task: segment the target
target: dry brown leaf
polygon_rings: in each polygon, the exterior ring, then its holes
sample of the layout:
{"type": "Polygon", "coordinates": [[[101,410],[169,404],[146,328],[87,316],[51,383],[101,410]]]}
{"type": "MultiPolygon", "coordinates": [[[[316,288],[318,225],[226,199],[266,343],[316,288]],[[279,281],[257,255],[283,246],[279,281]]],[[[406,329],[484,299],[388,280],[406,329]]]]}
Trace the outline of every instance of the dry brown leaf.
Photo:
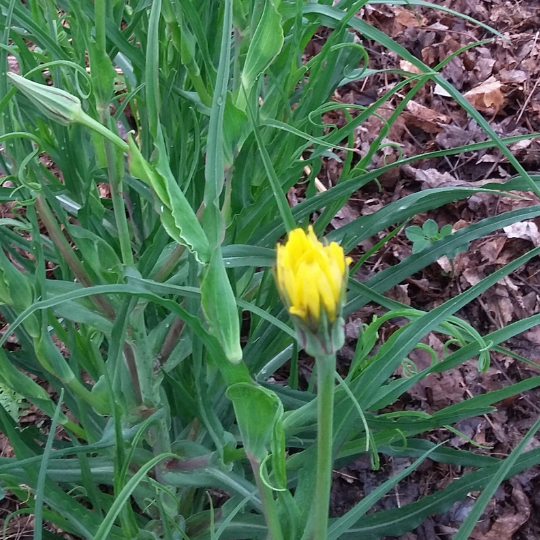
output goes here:
{"type": "MultiPolygon", "coordinates": [[[[470,181],[457,179],[448,172],[441,173],[436,169],[432,168],[428,169],[421,169],[413,167],[409,165],[402,165],[401,170],[410,177],[422,183],[422,189],[426,189],[444,187],[481,187],[489,183],[499,183],[502,181],[496,178],[492,178],[476,181],[470,181]]],[[[477,195],[471,196],[471,199],[477,195]]]]}
{"type": "Polygon", "coordinates": [[[437,262],[441,268],[445,273],[450,274],[452,271],[452,264],[450,260],[447,256],[443,256],[437,260],[437,262]]]}
{"type": "Polygon", "coordinates": [[[456,222],[453,226],[453,232],[454,232],[469,226],[470,224],[466,220],[460,219],[460,220],[456,222]]]}
{"type": "Polygon", "coordinates": [[[7,56],[8,60],[8,64],[9,68],[10,71],[15,73],[16,74],[20,74],[20,69],[18,61],[16,57],[12,55],[7,56]]]}
{"type": "Polygon", "coordinates": [[[472,286],[473,286],[480,282],[485,276],[480,272],[478,268],[471,267],[473,268],[466,268],[461,275],[462,275],[465,280],[472,286]]]}
{"type": "Polygon", "coordinates": [[[447,124],[451,121],[450,117],[435,110],[422,105],[415,101],[411,100],[406,104],[406,109],[411,113],[419,120],[432,123],[442,123],[447,124]]]}
{"type": "Polygon", "coordinates": [[[425,64],[432,66],[431,65],[435,64],[436,60],[437,60],[438,56],[437,50],[433,47],[430,46],[423,48],[421,52],[422,60],[425,64]]]}
{"type": "Polygon", "coordinates": [[[436,84],[433,92],[436,96],[437,95],[445,97],[452,97],[452,95],[450,93],[437,83],[436,84]]]}
{"type": "Polygon", "coordinates": [[[331,222],[332,226],[337,229],[338,229],[350,223],[359,217],[360,213],[357,207],[350,204],[345,204],[337,213],[335,218],[331,222]]]}
{"type": "MultiPolygon", "coordinates": [[[[492,69],[497,60],[488,56],[478,57],[474,66],[474,70],[477,75],[476,80],[485,82],[490,77],[492,73],[492,69]]],[[[490,55],[489,50],[483,48],[479,48],[476,52],[482,50],[485,54],[490,55]]]]}
{"type": "Polygon", "coordinates": [[[540,326],[536,326],[529,330],[526,331],[521,335],[525,338],[535,344],[536,344],[540,345],[540,326]]]}
{"type": "MultiPolygon", "coordinates": [[[[428,407],[437,410],[454,403],[462,401],[465,387],[462,374],[458,368],[447,371],[443,374],[433,373],[417,382],[408,392],[411,396],[423,402],[427,403],[428,407]]],[[[409,357],[415,364],[418,371],[424,370],[432,364],[433,359],[430,353],[423,349],[419,349],[412,350],[409,357]]],[[[434,334],[430,333],[427,338],[422,339],[422,342],[426,342],[435,352],[438,360],[441,361],[444,357],[444,343],[434,334]]]]}
{"type": "Polygon", "coordinates": [[[527,512],[521,512],[517,513],[513,510],[507,510],[498,518],[496,520],[489,531],[483,535],[475,535],[475,540],[512,540],[513,535],[528,519],[530,514],[530,510],[527,512]]]}
{"type": "Polygon", "coordinates": [[[501,327],[506,325],[513,319],[515,312],[513,303],[508,290],[506,287],[498,285],[484,300],[487,309],[494,315],[494,319],[498,322],[501,327]]]}
{"type": "Polygon", "coordinates": [[[374,198],[369,199],[365,200],[361,212],[362,215],[369,215],[374,213],[380,210],[384,206],[382,202],[378,199],[374,198]]]}
{"type": "Polygon", "coordinates": [[[397,7],[393,9],[395,16],[395,22],[402,26],[406,28],[411,27],[417,27],[425,24],[425,18],[421,17],[411,10],[397,7]]]}
{"type": "Polygon", "coordinates": [[[518,222],[503,228],[508,238],[519,238],[531,241],[535,246],[540,246],[540,233],[537,226],[534,222],[518,222]]]}
{"type": "Polygon", "coordinates": [[[422,72],[420,69],[410,62],[406,60],[401,60],[399,66],[400,64],[400,69],[407,72],[415,74],[421,74],[422,72]]]}
{"type": "Polygon", "coordinates": [[[409,296],[408,289],[408,284],[403,285],[398,285],[389,290],[386,294],[386,296],[403,304],[410,306],[411,304],[411,300],[409,296]]]}
{"type": "Polygon", "coordinates": [[[110,185],[106,183],[98,183],[97,185],[100,198],[102,198],[106,199],[111,198],[111,192],[110,185]]]}
{"type": "Polygon", "coordinates": [[[435,169],[428,169],[424,170],[406,166],[403,167],[403,171],[412,176],[417,181],[422,182],[422,189],[427,189],[439,187],[454,186],[457,180],[452,175],[447,172],[442,173],[435,169]]]}
{"type": "Polygon", "coordinates": [[[530,147],[533,143],[533,139],[526,139],[517,142],[508,146],[508,147],[513,153],[517,153],[521,151],[525,150],[530,147]]]}
{"type": "Polygon", "coordinates": [[[499,79],[502,83],[522,83],[526,81],[530,74],[522,70],[515,69],[511,70],[503,69],[498,73],[499,79]]]}
{"type": "Polygon", "coordinates": [[[503,84],[494,77],[491,77],[471,90],[465,93],[464,96],[477,110],[490,114],[496,113],[502,106],[504,102],[504,96],[501,89],[503,84]]]}
{"type": "Polygon", "coordinates": [[[492,263],[496,261],[505,245],[507,239],[503,236],[491,238],[484,242],[478,250],[481,254],[484,260],[489,263],[492,263]]]}

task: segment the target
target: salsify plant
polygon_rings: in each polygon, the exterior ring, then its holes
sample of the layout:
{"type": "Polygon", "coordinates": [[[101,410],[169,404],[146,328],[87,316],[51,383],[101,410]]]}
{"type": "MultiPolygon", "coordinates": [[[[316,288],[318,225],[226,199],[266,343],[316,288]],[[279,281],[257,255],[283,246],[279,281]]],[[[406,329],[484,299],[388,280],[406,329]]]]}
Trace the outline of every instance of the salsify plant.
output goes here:
{"type": "MultiPolygon", "coordinates": [[[[529,251],[427,314],[385,297],[383,293],[441,257],[505,226],[539,216],[540,205],[504,212],[428,242],[418,253],[360,283],[354,275],[368,255],[354,262],[346,255],[362,241],[383,235],[416,215],[482,191],[503,196],[506,190],[540,192],[536,177],[529,176],[507,147],[521,138],[500,139],[486,121],[440,73],[443,64],[430,68],[393,40],[355,15],[368,1],[138,0],[60,0],[56,2],[0,0],[0,167],[3,171],[2,202],[10,205],[12,216],[0,220],[0,311],[5,322],[0,353],[0,382],[3,396],[17,396],[15,409],[0,399],[0,429],[12,446],[14,456],[0,458],[0,492],[12,492],[34,516],[35,538],[60,538],[47,524],[83,539],[374,539],[413,530],[427,515],[445,510],[472,491],[483,491],[455,538],[465,539],[502,480],[540,462],[540,449],[520,453],[539,427],[537,422],[505,460],[437,445],[421,437],[425,432],[492,411],[494,403],[540,385],[537,376],[429,413],[380,412],[430,373],[442,373],[476,357],[479,369],[488,368],[490,350],[540,322],[537,314],[482,337],[455,313],[539,253],[539,248],[529,251]],[[394,166],[496,146],[517,173],[507,184],[436,188],[414,193],[333,231],[328,225],[350,196],[394,166]],[[434,80],[486,131],[486,142],[404,158],[378,168],[372,163],[399,114],[422,87],[434,80]],[[375,468],[382,454],[418,457],[412,465],[385,481],[340,518],[328,519],[331,471],[369,453],[375,468]],[[370,508],[429,456],[431,460],[474,468],[446,488],[400,508],[367,514],[370,508]],[[356,36],[375,41],[415,67],[414,73],[393,69],[397,83],[369,106],[339,104],[331,99],[336,88],[378,74],[356,36]],[[386,314],[366,324],[347,375],[342,379],[335,372],[335,352],[343,343],[342,320],[370,302],[380,305],[386,314]],[[407,358],[429,332],[438,332],[456,346],[443,359],[418,372],[407,358]],[[398,104],[364,156],[354,152],[354,131],[394,98],[398,104]],[[298,386],[299,348],[316,357],[317,384],[304,391],[298,386]],[[317,194],[316,178],[326,157],[342,161],[337,184],[317,194]],[[302,52],[321,25],[329,31],[320,51],[303,63],[302,52]],[[46,421],[25,430],[18,425],[17,411],[31,406],[46,421]],[[380,344],[377,329],[394,316],[409,321],[380,344]],[[286,194],[303,176],[307,170],[305,198],[291,209],[286,194]],[[324,125],[324,113],[340,109],[348,121],[341,127],[324,125]],[[401,364],[409,370],[407,377],[393,377],[401,364]]],[[[422,5],[418,0],[386,2],[422,5]]]]}

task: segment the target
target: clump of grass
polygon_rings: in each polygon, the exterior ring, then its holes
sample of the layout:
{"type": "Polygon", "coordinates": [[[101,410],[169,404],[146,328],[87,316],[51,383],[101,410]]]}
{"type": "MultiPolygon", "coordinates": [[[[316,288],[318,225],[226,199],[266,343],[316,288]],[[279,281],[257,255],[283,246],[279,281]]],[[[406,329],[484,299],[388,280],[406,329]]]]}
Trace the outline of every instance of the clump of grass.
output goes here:
{"type": "MultiPolygon", "coordinates": [[[[2,487],[20,496],[36,516],[36,538],[55,536],[40,532],[43,518],[79,538],[310,539],[321,494],[316,486],[317,395],[298,389],[296,335],[278,295],[272,274],[276,242],[292,229],[312,223],[319,237],[352,194],[394,166],[493,146],[500,149],[517,171],[511,190],[540,190],[508,149],[509,140],[499,139],[484,119],[439,73],[444,63],[430,69],[387,36],[354,15],[367,1],[326,3],[188,0],[47,2],[0,0],[3,17],[0,56],[0,166],[15,187],[0,188],[1,201],[16,203],[12,221],[1,224],[0,312],[9,325],[1,343],[14,334],[18,345],[14,350],[0,349],[0,381],[5,396],[21,396],[62,427],[61,433],[20,432],[12,400],[0,403],[0,429],[9,437],[16,457],[0,459],[2,487]],[[488,142],[410,157],[373,170],[371,160],[409,100],[430,80],[444,88],[488,134],[488,142]],[[420,75],[396,70],[397,84],[369,107],[332,102],[336,88],[372,75],[367,54],[350,29],[381,44],[415,66],[420,75]],[[353,132],[399,92],[407,92],[364,157],[356,158],[353,132]],[[318,195],[314,181],[325,157],[336,158],[344,151],[338,184],[318,195]],[[320,25],[332,29],[320,52],[302,64],[302,52],[320,25]],[[291,209],[286,194],[301,178],[308,169],[306,197],[291,209]],[[344,111],[347,121],[343,127],[325,127],[321,117],[335,108],[344,111]],[[217,509],[208,501],[211,488],[227,492],[227,500],[217,509]],[[274,373],[291,361],[289,385],[277,383],[274,373]],[[29,374],[47,382],[62,399],[56,403],[29,374]],[[7,76],[8,57],[16,60],[21,78],[7,76]]],[[[539,205],[490,217],[454,233],[423,230],[422,250],[362,283],[349,276],[345,316],[371,301],[381,305],[387,314],[366,326],[347,376],[331,390],[335,406],[329,463],[344,464],[367,452],[376,467],[381,453],[420,456],[410,467],[388,480],[318,535],[333,539],[399,535],[417,526],[428,514],[443,511],[471,491],[485,490],[457,536],[463,539],[502,479],[540,462],[540,451],[520,452],[539,427],[537,423],[505,461],[437,446],[421,438],[426,431],[491,411],[494,403],[540,384],[538,376],[425,415],[378,413],[430,373],[441,373],[478,356],[480,369],[487,369],[490,349],[539,323],[538,314],[482,337],[454,314],[539,252],[533,249],[427,314],[383,297],[383,293],[444,255],[504,226],[540,215],[539,205]],[[399,509],[366,515],[368,510],[426,458],[478,468],[441,491],[399,509]],[[421,372],[409,365],[408,356],[432,330],[460,347],[421,372]],[[399,316],[409,321],[377,349],[377,331],[383,321],[399,316]],[[401,363],[408,364],[410,377],[392,378],[401,363]]],[[[387,229],[426,211],[481,191],[501,193],[505,184],[481,188],[443,187],[412,194],[327,234],[327,240],[339,242],[347,253],[368,237],[389,239],[387,229]]]]}

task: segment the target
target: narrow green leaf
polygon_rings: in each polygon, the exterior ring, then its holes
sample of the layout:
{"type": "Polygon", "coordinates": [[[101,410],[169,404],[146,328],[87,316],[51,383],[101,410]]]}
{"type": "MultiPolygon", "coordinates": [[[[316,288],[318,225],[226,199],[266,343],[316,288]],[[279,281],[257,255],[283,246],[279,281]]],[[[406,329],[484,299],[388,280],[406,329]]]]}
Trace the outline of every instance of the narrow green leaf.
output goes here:
{"type": "Polygon", "coordinates": [[[282,222],[278,228],[280,233],[282,232],[282,226],[288,232],[292,230],[296,227],[296,222],[288,202],[281,183],[276,173],[273,165],[260,132],[254,110],[248,102],[247,110],[253,131],[261,156],[278,208],[282,222]]]}
{"type": "Polygon", "coordinates": [[[264,8],[261,18],[250,43],[245,64],[242,73],[242,83],[246,92],[247,93],[260,75],[271,63],[279,53],[283,45],[284,37],[281,17],[276,8],[273,0],[267,0],[264,4],[264,8]]]}
{"type": "Polygon", "coordinates": [[[158,137],[159,121],[159,117],[161,106],[161,98],[159,86],[159,46],[160,42],[159,27],[159,23],[161,11],[161,0],[153,0],[151,6],[150,17],[148,23],[148,44],[146,52],[146,68],[145,72],[146,78],[146,103],[148,110],[149,130],[155,141],[158,137]]]}
{"type": "Polygon", "coordinates": [[[41,540],[43,530],[42,526],[43,522],[43,513],[44,493],[47,475],[48,462],[50,458],[52,448],[55,436],[56,428],[59,418],[64,395],[64,391],[62,388],[59,398],[52,420],[51,427],[43,453],[42,460],[40,465],[38,478],[36,487],[35,504],[35,521],[36,525],[35,529],[34,540],[41,540]]]}
{"type": "MultiPolygon", "coordinates": [[[[369,289],[377,293],[382,293],[401,282],[411,275],[434,262],[439,258],[453,252],[461,246],[466,246],[470,242],[505,226],[527,219],[532,219],[540,214],[540,204],[530,207],[507,212],[495,217],[485,219],[477,223],[456,231],[451,235],[443,238],[431,245],[430,249],[409,257],[396,265],[377,273],[365,284],[361,284],[352,279],[348,280],[350,291],[348,303],[345,307],[345,314],[349,314],[359,309],[369,301],[366,295],[367,291],[362,285],[367,285],[369,289]]],[[[358,232],[363,236],[363,230],[358,232]]],[[[334,239],[333,235],[328,236],[334,239]]]]}
{"type": "Polygon", "coordinates": [[[450,8],[442,4],[437,4],[420,0],[369,0],[370,5],[371,4],[400,5],[409,7],[418,5],[419,6],[429,8],[447,13],[465,20],[472,24],[472,25],[481,27],[487,30],[503,40],[507,40],[506,36],[499,32],[494,28],[470,16],[450,8]]]}
{"type": "MultiPolygon", "coordinates": [[[[442,513],[449,509],[455,501],[463,500],[471,491],[482,490],[499,472],[504,463],[481,468],[482,469],[464,475],[459,479],[453,482],[445,489],[434,493],[415,502],[396,509],[379,512],[365,516],[352,528],[342,536],[342,540],[376,540],[386,536],[399,536],[417,527],[429,514],[442,513]]],[[[517,459],[504,478],[508,478],[528,468],[540,463],[540,450],[536,449],[526,453],[517,459]]]]}
{"type": "MultiPolygon", "coordinates": [[[[376,41],[412,64],[424,73],[431,74],[432,79],[451,95],[454,100],[472,117],[492,140],[495,145],[509,161],[520,175],[528,182],[530,190],[540,196],[540,189],[510,150],[502,141],[482,114],[473,107],[459,91],[455,88],[441,75],[432,71],[429,67],[390,37],[359,18],[355,17],[349,21],[350,26],[368,38],[376,41]]],[[[337,22],[344,18],[347,14],[333,7],[310,3],[304,5],[304,13],[317,13],[337,22]]]]}
{"type": "Polygon", "coordinates": [[[422,455],[419,459],[399,473],[391,477],[363,498],[363,500],[356,505],[344,515],[332,523],[328,529],[327,540],[337,540],[371,508],[399,482],[414,471],[426,458],[441,445],[437,445],[430,449],[422,455]]]}
{"type": "Polygon", "coordinates": [[[204,200],[207,206],[214,203],[222,191],[224,182],[223,135],[223,125],[224,113],[226,105],[231,51],[231,36],[233,5],[233,0],[225,0],[223,4],[224,8],[223,12],[222,35],[218,70],[212,104],[206,150],[205,176],[206,178],[204,200]]]}
{"type": "Polygon", "coordinates": [[[392,374],[401,359],[407,356],[427,333],[456,311],[493,285],[503,277],[540,253],[540,248],[536,248],[503,267],[456,297],[449,300],[440,306],[411,323],[404,330],[393,335],[381,348],[368,367],[353,384],[364,387],[359,401],[365,409],[370,408],[377,400],[377,393],[381,384],[392,374]]]}
{"type": "Polygon", "coordinates": [[[107,540],[114,523],[123,506],[127,503],[132,493],[143,480],[147,473],[160,462],[167,458],[177,459],[176,454],[162,454],[155,457],[138,470],[129,481],[115,499],[108,513],[103,520],[99,528],[93,538],[93,540],[107,540]]]}
{"type": "Polygon", "coordinates": [[[231,93],[227,92],[226,103],[224,114],[223,131],[223,138],[224,158],[227,169],[233,166],[236,155],[240,150],[243,143],[249,132],[249,122],[246,113],[237,107],[233,102],[231,93]]]}
{"type": "Polygon", "coordinates": [[[479,497],[454,538],[454,540],[467,540],[474,527],[480,519],[483,512],[503,480],[505,479],[527,444],[538,431],[540,428],[540,419],[538,419],[528,432],[500,466],[498,471],[493,475],[485,489],[479,497]]]}

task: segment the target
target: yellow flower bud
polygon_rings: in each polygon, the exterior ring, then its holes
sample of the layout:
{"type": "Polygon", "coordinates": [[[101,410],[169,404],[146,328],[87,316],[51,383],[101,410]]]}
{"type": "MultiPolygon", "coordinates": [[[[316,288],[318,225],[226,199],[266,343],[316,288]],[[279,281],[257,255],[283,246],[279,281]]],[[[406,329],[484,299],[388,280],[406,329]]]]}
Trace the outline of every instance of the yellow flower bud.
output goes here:
{"type": "Polygon", "coordinates": [[[334,241],[325,246],[317,238],[311,225],[307,233],[302,229],[298,228],[290,232],[287,242],[283,245],[277,245],[277,282],[280,293],[288,307],[289,313],[301,319],[303,323],[312,328],[317,329],[323,309],[328,323],[333,323],[340,315],[348,266],[352,261],[350,257],[345,257],[343,248],[334,241]]]}

